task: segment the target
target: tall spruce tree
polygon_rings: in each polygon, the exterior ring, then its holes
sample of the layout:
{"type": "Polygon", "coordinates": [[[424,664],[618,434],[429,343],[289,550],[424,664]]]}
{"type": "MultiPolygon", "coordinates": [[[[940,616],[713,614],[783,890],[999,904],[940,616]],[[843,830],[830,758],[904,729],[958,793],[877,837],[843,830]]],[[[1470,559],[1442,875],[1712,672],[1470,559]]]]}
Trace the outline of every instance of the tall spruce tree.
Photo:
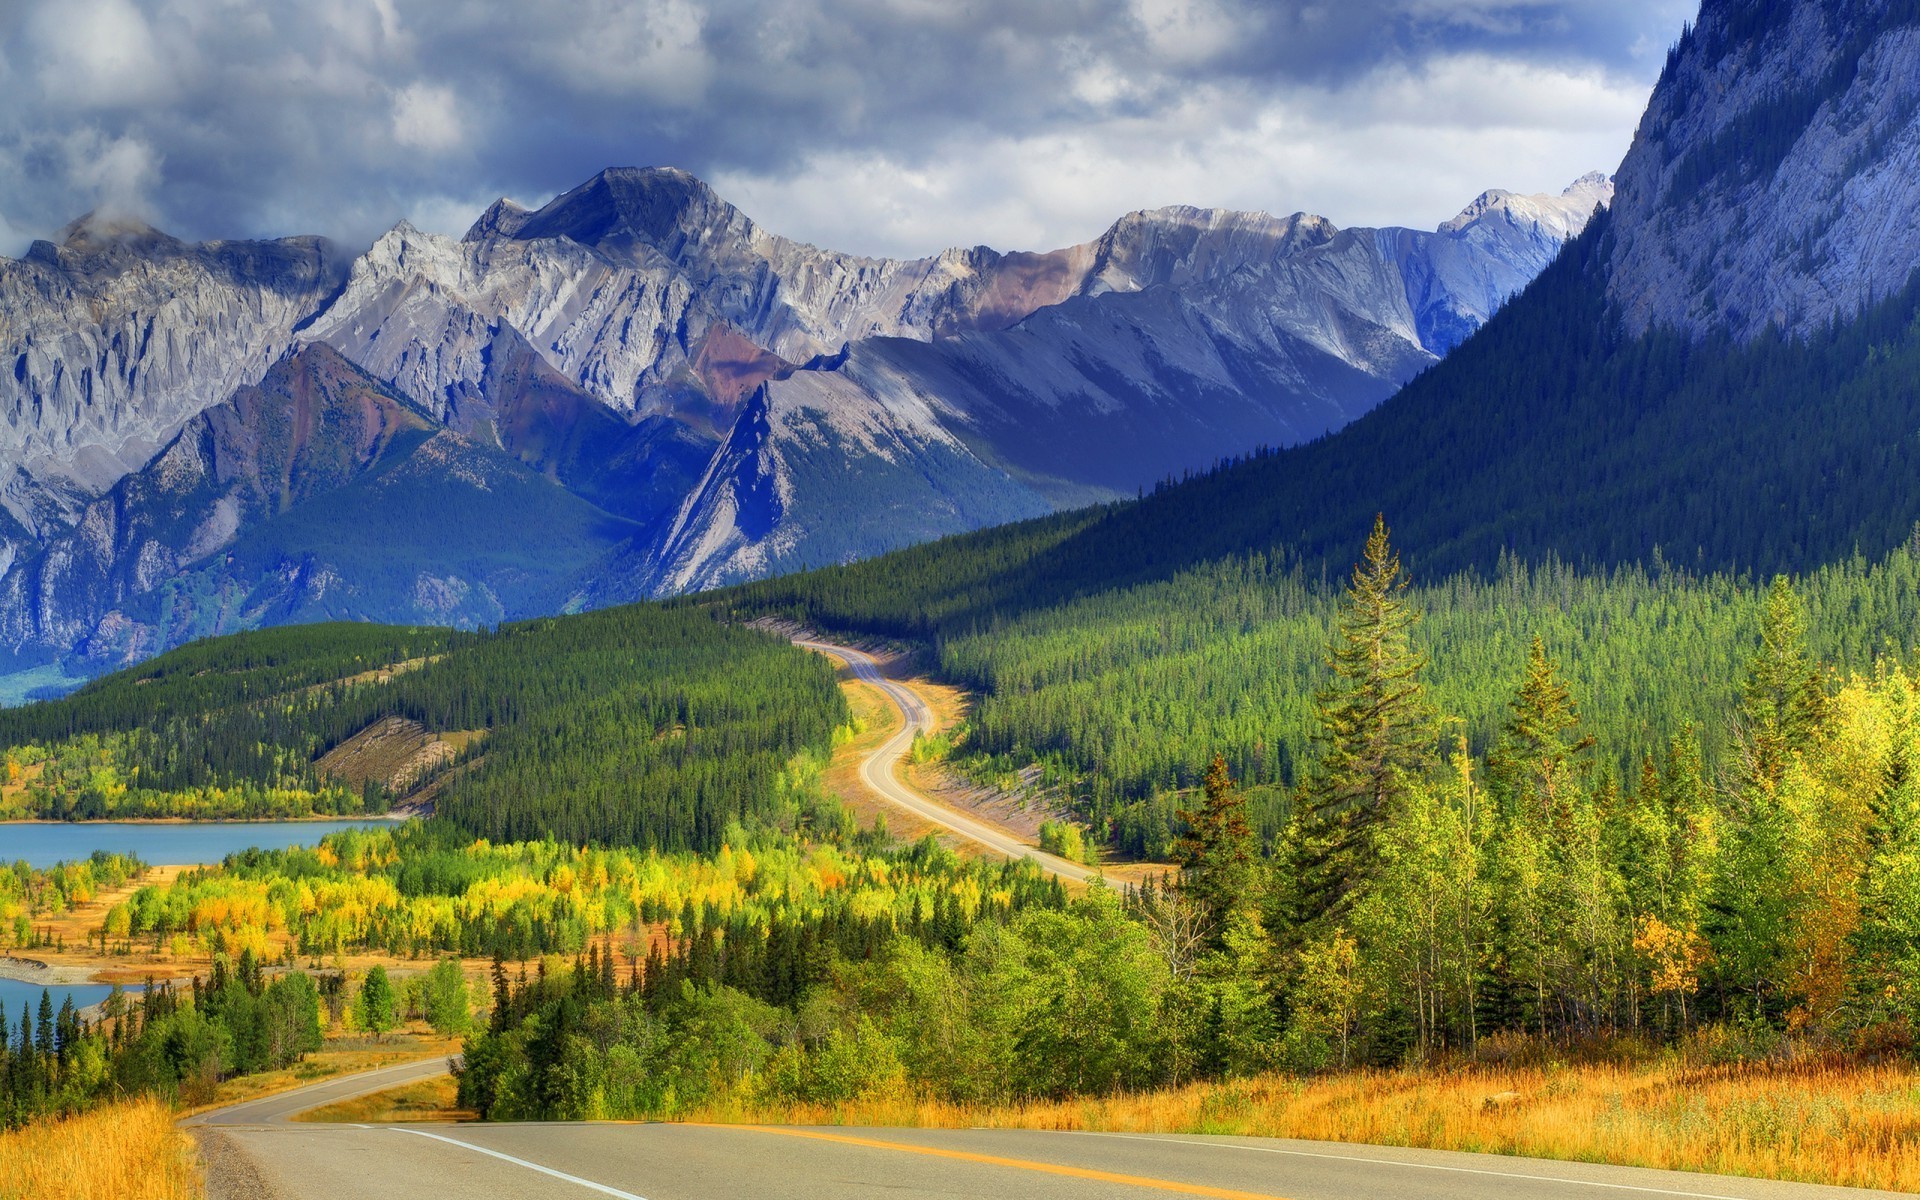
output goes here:
{"type": "Polygon", "coordinates": [[[1592,736],[1575,736],[1581,719],[1568,687],[1558,673],[1558,664],[1548,658],[1542,637],[1533,637],[1521,685],[1515,695],[1499,743],[1488,758],[1489,789],[1505,807],[1530,806],[1548,820],[1574,800],[1573,790],[1585,786],[1585,780],[1572,776],[1575,761],[1594,745],[1592,736]]]}
{"type": "Polygon", "coordinates": [[[1249,902],[1255,853],[1254,836],[1247,817],[1245,796],[1234,786],[1224,755],[1215,755],[1205,776],[1202,789],[1202,802],[1196,810],[1180,809],[1178,817],[1188,828],[1177,850],[1183,870],[1181,887],[1206,916],[1209,944],[1219,946],[1230,913],[1249,902]]]}
{"type": "Polygon", "coordinates": [[[1742,694],[1741,717],[1750,757],[1748,764],[1752,782],[1777,782],[1791,754],[1805,747],[1825,716],[1826,698],[1818,666],[1812,659],[1806,644],[1805,623],[1800,602],[1786,576],[1774,579],[1763,609],[1760,647],[1752,660],[1742,694]]]}
{"type": "Polygon", "coordinates": [[[1382,516],[1377,516],[1361,562],[1353,569],[1326,660],[1333,679],[1317,698],[1318,738],[1325,748],[1318,766],[1297,795],[1281,861],[1282,922],[1295,926],[1291,931],[1275,930],[1287,940],[1303,939],[1344,917],[1356,892],[1375,872],[1374,830],[1397,806],[1411,778],[1421,771],[1435,735],[1420,679],[1428,659],[1413,649],[1410,636],[1419,616],[1404,597],[1408,582],[1382,516]]]}

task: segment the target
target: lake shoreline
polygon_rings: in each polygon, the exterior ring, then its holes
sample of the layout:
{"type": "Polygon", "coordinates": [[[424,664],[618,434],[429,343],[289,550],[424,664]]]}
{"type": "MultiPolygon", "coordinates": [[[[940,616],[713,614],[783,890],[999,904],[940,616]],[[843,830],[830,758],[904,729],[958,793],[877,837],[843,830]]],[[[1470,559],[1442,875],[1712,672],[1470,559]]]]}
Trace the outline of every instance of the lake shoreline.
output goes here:
{"type": "Polygon", "coordinates": [[[287,825],[291,824],[381,821],[398,824],[422,815],[419,811],[394,810],[383,814],[344,815],[316,814],[292,817],[230,818],[208,817],[112,817],[72,820],[26,817],[0,819],[0,828],[11,826],[39,826],[78,827],[120,825],[164,827],[174,825],[287,825]]]}
{"type": "Polygon", "coordinates": [[[349,829],[391,834],[405,827],[405,816],[387,815],[376,817],[230,821],[164,819],[153,820],[53,821],[0,822],[0,867],[24,860],[30,868],[45,869],[61,862],[81,862],[98,852],[135,856],[142,862],[211,866],[250,848],[272,851],[317,844],[329,835],[349,829]]]}

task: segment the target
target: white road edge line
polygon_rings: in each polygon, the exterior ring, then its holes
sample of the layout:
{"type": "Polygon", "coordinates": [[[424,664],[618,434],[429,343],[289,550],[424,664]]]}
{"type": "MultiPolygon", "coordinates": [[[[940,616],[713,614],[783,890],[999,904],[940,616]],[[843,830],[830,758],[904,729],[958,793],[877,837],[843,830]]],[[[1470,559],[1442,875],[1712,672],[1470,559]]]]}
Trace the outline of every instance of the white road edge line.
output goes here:
{"type": "Polygon", "coordinates": [[[432,1139],[499,1159],[548,1176],[578,1185],[597,1192],[624,1200],[646,1200],[643,1197],[500,1152],[441,1135],[419,1130],[393,1127],[392,1132],[410,1134],[432,1139]]]}
{"type": "Polygon", "coordinates": [[[1489,1176],[1503,1178],[1682,1197],[1692,1200],[1752,1200],[1715,1193],[1700,1193],[1637,1185],[1435,1164],[1372,1158],[1350,1155],[1292,1150],[1227,1142],[1207,1142],[1141,1135],[1088,1131],[1085,1136],[1114,1138],[1147,1142],[1227,1149],[1373,1165],[1395,1166],[1415,1169],[1489,1176]]]}

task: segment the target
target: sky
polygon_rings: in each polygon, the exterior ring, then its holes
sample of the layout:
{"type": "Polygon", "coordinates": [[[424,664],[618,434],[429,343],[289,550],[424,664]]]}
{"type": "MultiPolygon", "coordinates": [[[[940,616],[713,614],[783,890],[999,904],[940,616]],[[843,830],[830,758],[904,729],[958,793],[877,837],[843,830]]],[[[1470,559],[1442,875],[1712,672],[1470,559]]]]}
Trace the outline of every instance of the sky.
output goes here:
{"type": "Polygon", "coordinates": [[[677,166],[695,172],[767,229],[850,252],[915,256],[958,244],[1041,250],[1089,240],[1124,212],[1174,203],[1319,214],[1341,225],[1438,225],[1487,187],[1556,192],[1587,170],[1612,170],[1625,152],[1668,48],[1696,7],[1684,0],[534,0],[0,0],[0,254],[16,255],[88,210],[132,216],[189,239],[320,233],[360,247],[403,218],[426,230],[458,234],[499,195],[534,206],[611,166],[677,166]]]}

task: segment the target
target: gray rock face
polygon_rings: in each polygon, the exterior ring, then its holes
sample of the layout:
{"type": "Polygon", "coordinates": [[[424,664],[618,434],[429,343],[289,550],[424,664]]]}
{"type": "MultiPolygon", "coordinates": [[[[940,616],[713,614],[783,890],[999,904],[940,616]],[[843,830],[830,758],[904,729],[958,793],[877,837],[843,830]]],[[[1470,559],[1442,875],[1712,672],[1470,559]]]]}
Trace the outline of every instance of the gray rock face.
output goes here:
{"type": "Polygon", "coordinates": [[[1619,176],[1609,294],[1634,332],[1661,325],[1700,335],[1722,329],[1744,340],[1770,327],[1806,333],[1904,287],[1920,255],[1920,125],[1914,80],[1920,79],[1920,35],[1911,6],[1875,0],[1792,0],[1766,5],[1707,0],[1694,27],[1672,55],[1619,176]]]}
{"type": "Polygon", "coordinates": [[[429,425],[333,352],[321,346],[281,360],[258,386],[241,387],[230,399],[193,416],[152,461],[82,508],[73,526],[51,537],[44,548],[0,578],[0,641],[11,647],[42,646],[76,649],[104,663],[151,654],[175,639],[169,631],[127,620],[119,607],[155,592],[185,569],[225,548],[246,528],[350,482],[372,465],[400,433],[429,425]]]}
{"type": "MultiPolygon", "coordinates": [[[[1557,197],[1488,192],[1437,231],[1339,229],[1322,218],[1179,207],[1131,214],[1090,243],[1038,254],[962,248],[910,261],[845,255],[767,233],[691,175],[668,170],[609,170],[534,212],[502,199],[457,240],[398,225],[350,264],[319,239],[189,246],[144,227],[86,221],[0,270],[0,407],[0,639],[17,652],[148,653],[174,636],[121,611],[177,573],[214,571],[229,594],[269,595],[284,612],[344,612],[406,620],[515,614],[512,604],[663,594],[884,551],[897,545],[1117,494],[1231,453],[1310,438],[1353,419],[1458,342],[1540,270],[1611,192],[1605,176],[1586,177],[1557,197]],[[500,450],[519,463],[564,495],[570,564],[597,563],[603,578],[510,576],[527,546],[468,547],[488,597],[452,605],[431,588],[388,598],[349,576],[354,556],[336,554],[294,583],[268,587],[233,571],[308,571],[296,543],[234,553],[267,512],[218,482],[246,439],[233,413],[279,428],[282,388],[245,390],[302,347],[336,353],[457,437],[468,462],[500,450]],[[189,424],[238,393],[246,403],[221,410],[219,452],[189,424]]],[[[432,455],[408,459],[406,496],[429,496],[432,455]]],[[[324,487],[287,503],[326,506],[324,487]]],[[[511,520],[497,536],[526,536],[511,520]]]]}
{"type": "Polygon", "coordinates": [[[84,218],[68,228],[61,245],[39,242],[21,260],[0,260],[0,378],[0,503],[34,535],[58,530],[77,516],[78,507],[148,461],[192,417],[259,379],[293,345],[295,327],[321,307],[344,279],[348,257],[320,238],[187,245],[142,225],[84,218]]]}

